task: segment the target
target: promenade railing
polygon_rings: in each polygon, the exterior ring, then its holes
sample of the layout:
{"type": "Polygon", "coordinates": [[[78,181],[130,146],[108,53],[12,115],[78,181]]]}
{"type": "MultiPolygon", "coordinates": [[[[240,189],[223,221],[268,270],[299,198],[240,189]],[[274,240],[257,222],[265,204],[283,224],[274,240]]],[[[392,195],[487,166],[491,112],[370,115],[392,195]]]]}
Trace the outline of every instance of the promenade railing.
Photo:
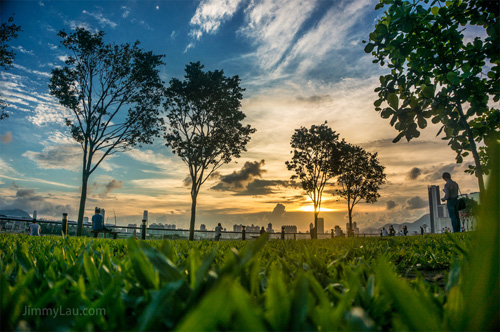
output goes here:
{"type": "MultiPolygon", "coordinates": [[[[171,229],[152,227],[111,225],[107,224],[104,226],[112,231],[118,233],[118,238],[124,238],[135,237],[138,239],[170,239],[172,240],[189,238],[189,230],[183,229],[171,229]]],[[[76,236],[77,232],[77,222],[69,220],[63,215],[62,221],[47,220],[41,219],[36,221],[41,227],[41,235],[52,235],[61,236],[64,228],[67,236],[76,236]]],[[[29,234],[29,225],[33,220],[28,218],[4,216],[0,216],[0,233],[29,234]]],[[[243,228],[241,232],[235,231],[222,231],[220,241],[231,240],[251,240],[260,237],[260,232],[247,231],[243,228]]],[[[269,233],[270,239],[280,240],[306,240],[311,238],[310,233],[291,233],[282,231],[269,233]]],[[[195,240],[215,240],[215,231],[209,230],[194,230],[195,240]]],[[[93,237],[92,228],[91,223],[83,223],[83,236],[89,237],[93,237]]],[[[318,233],[318,239],[328,239],[338,237],[332,232],[327,233],[318,233]]],[[[355,234],[359,237],[380,236],[377,234],[355,234]]],[[[98,237],[112,237],[110,234],[100,233],[98,237]]]]}

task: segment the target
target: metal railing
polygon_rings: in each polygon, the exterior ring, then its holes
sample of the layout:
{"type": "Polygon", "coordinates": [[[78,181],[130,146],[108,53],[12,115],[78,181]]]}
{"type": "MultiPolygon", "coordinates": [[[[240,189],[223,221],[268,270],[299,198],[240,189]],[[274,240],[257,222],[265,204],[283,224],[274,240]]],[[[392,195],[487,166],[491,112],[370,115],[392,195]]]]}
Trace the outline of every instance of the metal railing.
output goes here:
{"type": "MultiPolygon", "coordinates": [[[[169,229],[149,227],[144,223],[140,226],[118,226],[106,224],[105,227],[117,233],[118,238],[123,238],[134,237],[142,239],[170,239],[172,240],[189,238],[189,230],[183,229],[169,229]]],[[[42,228],[41,235],[52,235],[61,236],[63,233],[70,236],[76,236],[77,232],[77,222],[68,220],[67,214],[63,214],[62,221],[46,220],[37,220],[37,222],[42,228]]],[[[29,234],[29,225],[33,220],[28,218],[0,216],[0,233],[6,233],[29,234]]],[[[260,237],[260,232],[250,232],[246,231],[246,227],[242,227],[242,232],[230,231],[225,231],[221,233],[220,240],[250,240],[260,237]]],[[[280,232],[269,233],[269,239],[294,240],[302,240],[311,239],[310,233],[288,233],[283,230],[280,232]]],[[[207,230],[194,230],[195,240],[215,240],[215,231],[207,230]]],[[[93,237],[92,228],[91,223],[83,223],[83,236],[89,237],[93,237]]],[[[317,239],[324,239],[339,238],[332,232],[328,233],[318,233],[317,239]]],[[[378,234],[355,234],[359,237],[368,237],[379,236],[378,234]]],[[[106,238],[107,233],[103,232],[98,235],[106,238]]]]}

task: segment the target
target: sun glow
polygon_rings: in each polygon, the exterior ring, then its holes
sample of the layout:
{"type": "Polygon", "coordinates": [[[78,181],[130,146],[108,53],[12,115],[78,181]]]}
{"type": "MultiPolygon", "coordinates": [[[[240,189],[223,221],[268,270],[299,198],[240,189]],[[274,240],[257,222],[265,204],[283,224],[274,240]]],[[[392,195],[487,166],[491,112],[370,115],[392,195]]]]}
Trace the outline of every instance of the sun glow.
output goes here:
{"type": "MultiPolygon", "coordinates": [[[[304,206],[299,209],[300,211],[305,212],[314,212],[314,206],[312,205],[307,205],[309,206],[304,206]]],[[[331,212],[338,211],[338,209],[334,209],[330,208],[321,207],[320,212],[331,212]]]]}

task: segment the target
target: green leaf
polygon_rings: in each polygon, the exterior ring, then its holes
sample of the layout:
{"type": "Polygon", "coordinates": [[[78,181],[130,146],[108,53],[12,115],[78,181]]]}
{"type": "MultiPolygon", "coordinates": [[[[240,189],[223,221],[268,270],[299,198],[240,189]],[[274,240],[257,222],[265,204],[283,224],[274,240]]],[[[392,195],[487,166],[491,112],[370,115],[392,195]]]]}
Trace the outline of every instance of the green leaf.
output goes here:
{"type": "Polygon", "coordinates": [[[433,7],[432,8],[432,14],[435,16],[439,16],[439,7],[435,6],[433,7]]]}
{"type": "Polygon", "coordinates": [[[265,296],[265,306],[266,308],[265,315],[272,328],[276,331],[282,331],[287,330],[287,324],[290,318],[290,314],[291,302],[284,282],[280,272],[276,268],[272,268],[269,275],[265,296]]]}
{"type": "Polygon", "coordinates": [[[427,123],[426,119],[422,117],[418,117],[417,119],[419,128],[422,129],[426,128],[427,124],[427,123]]]}
{"type": "Polygon", "coordinates": [[[431,85],[432,86],[428,86],[423,84],[420,86],[423,96],[426,98],[432,98],[434,97],[435,87],[431,85]]]}
{"type": "Polygon", "coordinates": [[[135,239],[129,238],[127,242],[129,250],[129,254],[131,261],[132,267],[138,280],[143,287],[147,289],[157,289],[159,285],[159,279],[158,275],[153,266],[144,253],[139,248],[137,244],[135,239]]]}
{"type": "Polygon", "coordinates": [[[390,108],[384,108],[381,113],[381,117],[385,119],[389,118],[390,117],[394,114],[395,114],[394,110],[390,108]]]}
{"type": "Polygon", "coordinates": [[[364,50],[366,53],[370,53],[372,52],[374,48],[374,44],[370,43],[369,43],[365,46],[364,50]]]}
{"type": "Polygon", "coordinates": [[[86,273],[87,278],[92,286],[96,287],[100,286],[100,282],[99,275],[98,271],[93,261],[87,252],[84,252],[83,257],[84,268],[86,273]]]}
{"type": "Polygon", "coordinates": [[[456,84],[457,83],[457,79],[458,77],[457,73],[453,72],[448,72],[446,76],[448,81],[452,84],[456,84]]]}
{"type": "Polygon", "coordinates": [[[393,273],[391,268],[384,258],[380,258],[378,263],[376,277],[379,281],[385,293],[391,297],[394,302],[394,307],[404,318],[405,323],[411,331],[437,331],[442,330],[438,314],[438,310],[433,302],[428,301],[426,298],[416,292],[404,281],[400,279],[393,273]]]}
{"type": "Polygon", "coordinates": [[[387,100],[390,106],[395,110],[397,110],[399,105],[399,101],[398,96],[394,93],[389,93],[387,97],[387,100]]]}

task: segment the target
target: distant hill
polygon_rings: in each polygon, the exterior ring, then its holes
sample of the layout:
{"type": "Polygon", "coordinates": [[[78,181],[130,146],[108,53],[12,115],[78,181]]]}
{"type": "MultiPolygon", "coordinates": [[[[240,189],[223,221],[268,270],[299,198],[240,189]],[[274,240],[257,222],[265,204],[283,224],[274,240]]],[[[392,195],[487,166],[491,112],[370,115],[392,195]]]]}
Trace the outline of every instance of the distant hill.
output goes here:
{"type": "Polygon", "coordinates": [[[381,228],[385,227],[387,230],[391,224],[394,228],[397,232],[404,226],[406,225],[408,229],[409,234],[413,234],[415,231],[420,234],[420,226],[427,225],[428,232],[430,228],[430,214],[425,214],[417,220],[411,223],[388,223],[380,227],[375,228],[373,227],[365,228],[361,230],[361,233],[370,234],[379,233],[381,228]]]}
{"type": "Polygon", "coordinates": [[[0,210],[0,215],[2,215],[12,217],[18,217],[31,219],[32,218],[28,213],[23,210],[19,209],[9,209],[7,210],[0,210]]]}

